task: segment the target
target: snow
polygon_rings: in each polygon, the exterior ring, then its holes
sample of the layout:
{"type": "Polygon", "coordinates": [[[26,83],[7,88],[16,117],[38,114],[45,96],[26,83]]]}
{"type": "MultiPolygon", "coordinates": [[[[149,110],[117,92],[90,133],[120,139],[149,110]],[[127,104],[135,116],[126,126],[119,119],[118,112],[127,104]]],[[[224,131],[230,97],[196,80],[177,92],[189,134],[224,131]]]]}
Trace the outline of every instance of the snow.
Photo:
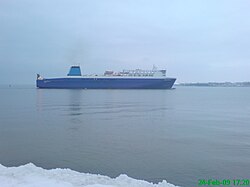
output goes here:
{"type": "Polygon", "coordinates": [[[48,170],[38,167],[30,163],[25,165],[17,167],[6,167],[0,164],[0,186],[3,187],[175,187],[174,185],[170,184],[165,181],[163,181],[157,184],[150,183],[142,180],[138,180],[131,178],[126,175],[121,175],[116,178],[112,178],[105,176],[93,174],[81,173],[68,169],[54,169],[48,170]]]}

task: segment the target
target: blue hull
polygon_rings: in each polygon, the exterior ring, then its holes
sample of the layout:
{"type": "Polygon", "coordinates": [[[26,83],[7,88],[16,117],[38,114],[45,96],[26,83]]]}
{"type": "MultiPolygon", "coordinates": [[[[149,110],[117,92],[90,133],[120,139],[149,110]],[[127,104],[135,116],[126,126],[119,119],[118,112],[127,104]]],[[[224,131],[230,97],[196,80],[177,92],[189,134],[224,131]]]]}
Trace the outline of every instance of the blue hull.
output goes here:
{"type": "Polygon", "coordinates": [[[151,78],[153,79],[147,78],[95,78],[50,78],[52,79],[47,79],[37,80],[37,87],[40,88],[45,88],[64,89],[62,88],[69,89],[171,89],[176,79],[174,78],[151,78]]]}

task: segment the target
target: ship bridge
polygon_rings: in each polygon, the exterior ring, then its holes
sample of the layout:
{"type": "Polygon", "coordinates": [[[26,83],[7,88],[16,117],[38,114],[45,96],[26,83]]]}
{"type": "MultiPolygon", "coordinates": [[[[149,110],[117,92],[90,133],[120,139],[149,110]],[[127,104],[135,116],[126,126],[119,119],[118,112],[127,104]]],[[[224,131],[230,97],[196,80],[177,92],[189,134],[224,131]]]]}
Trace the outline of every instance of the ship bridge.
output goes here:
{"type": "Polygon", "coordinates": [[[119,73],[123,76],[143,76],[158,77],[166,76],[166,70],[158,70],[152,69],[154,70],[147,70],[137,69],[135,70],[124,70],[121,72],[119,73]]]}

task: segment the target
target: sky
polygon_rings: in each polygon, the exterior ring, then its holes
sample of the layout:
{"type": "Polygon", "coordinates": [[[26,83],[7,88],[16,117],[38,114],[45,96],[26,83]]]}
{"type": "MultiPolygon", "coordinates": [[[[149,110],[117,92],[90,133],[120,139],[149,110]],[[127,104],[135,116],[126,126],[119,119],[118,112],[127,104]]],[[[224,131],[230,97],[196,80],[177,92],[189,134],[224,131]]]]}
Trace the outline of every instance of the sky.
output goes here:
{"type": "Polygon", "coordinates": [[[41,0],[0,0],[0,84],[35,84],[36,73],[40,73],[44,77],[66,76],[71,65],[80,64],[83,74],[100,74],[107,70],[120,71],[124,69],[151,69],[154,65],[161,69],[167,69],[168,77],[176,77],[178,82],[199,82],[250,81],[250,0],[244,0],[41,0]]]}

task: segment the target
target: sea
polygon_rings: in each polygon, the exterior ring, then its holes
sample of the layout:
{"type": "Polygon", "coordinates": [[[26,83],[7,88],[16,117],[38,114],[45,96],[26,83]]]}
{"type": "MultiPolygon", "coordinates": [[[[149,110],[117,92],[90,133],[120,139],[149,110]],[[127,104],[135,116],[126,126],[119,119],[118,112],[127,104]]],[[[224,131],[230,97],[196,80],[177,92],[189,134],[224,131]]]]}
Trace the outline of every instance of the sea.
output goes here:
{"type": "Polygon", "coordinates": [[[199,180],[223,180],[250,179],[250,87],[191,87],[177,86],[171,90],[124,90],[38,89],[32,85],[1,85],[0,90],[0,164],[8,167],[13,166],[18,166],[30,163],[46,169],[57,168],[68,168],[80,172],[105,175],[113,178],[123,174],[133,178],[156,183],[164,180],[178,186],[188,187],[199,186],[199,180]]]}

